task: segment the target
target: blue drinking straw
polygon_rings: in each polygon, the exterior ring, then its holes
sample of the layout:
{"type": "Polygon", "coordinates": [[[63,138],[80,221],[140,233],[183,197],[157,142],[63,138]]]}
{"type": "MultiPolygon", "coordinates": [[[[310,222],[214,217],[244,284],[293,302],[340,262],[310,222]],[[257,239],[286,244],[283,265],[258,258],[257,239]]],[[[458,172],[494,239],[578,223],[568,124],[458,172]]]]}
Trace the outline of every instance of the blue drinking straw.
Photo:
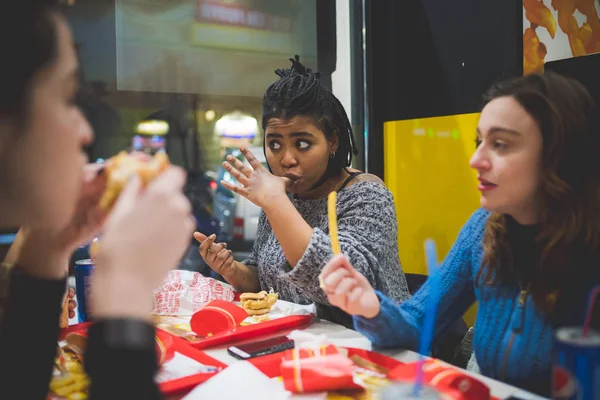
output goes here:
{"type": "Polygon", "coordinates": [[[440,285],[440,278],[437,272],[438,264],[437,253],[435,241],[431,239],[427,239],[424,243],[426,259],[428,268],[429,277],[428,281],[429,289],[429,296],[424,320],[420,338],[419,349],[420,354],[419,359],[415,384],[414,391],[414,396],[418,397],[423,386],[424,376],[423,369],[424,357],[429,355],[434,332],[437,309],[439,301],[440,285]]]}

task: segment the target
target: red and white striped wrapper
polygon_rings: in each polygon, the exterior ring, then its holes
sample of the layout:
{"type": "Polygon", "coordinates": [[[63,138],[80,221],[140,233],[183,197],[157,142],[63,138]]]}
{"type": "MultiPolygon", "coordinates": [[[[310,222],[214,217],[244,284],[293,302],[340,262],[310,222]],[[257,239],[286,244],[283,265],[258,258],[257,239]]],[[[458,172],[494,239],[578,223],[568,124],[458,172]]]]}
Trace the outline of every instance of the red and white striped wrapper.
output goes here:
{"type": "Polygon", "coordinates": [[[231,302],[234,300],[234,293],[231,287],[220,282],[212,278],[207,278],[197,272],[178,270],[174,270],[169,272],[162,284],[155,292],[155,299],[153,313],[155,315],[164,315],[191,316],[205,305],[214,300],[220,300],[231,302]]]}

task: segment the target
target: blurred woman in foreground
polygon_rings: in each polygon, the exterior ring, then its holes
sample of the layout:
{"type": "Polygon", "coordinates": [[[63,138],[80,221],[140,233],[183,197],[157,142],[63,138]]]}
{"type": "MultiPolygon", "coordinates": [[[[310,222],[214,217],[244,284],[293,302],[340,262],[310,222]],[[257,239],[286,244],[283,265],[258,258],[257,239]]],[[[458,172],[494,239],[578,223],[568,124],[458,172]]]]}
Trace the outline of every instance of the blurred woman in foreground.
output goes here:
{"type": "Polygon", "coordinates": [[[78,67],[70,30],[52,0],[22,0],[5,7],[0,14],[0,40],[4,61],[0,66],[0,227],[23,226],[23,243],[10,270],[6,308],[0,324],[0,390],[4,399],[45,399],[57,349],[57,335],[70,255],[79,244],[89,241],[103,227],[103,246],[96,263],[91,302],[95,323],[89,330],[89,343],[85,357],[86,368],[92,382],[90,395],[91,399],[159,398],[160,394],[154,380],[157,364],[155,349],[155,331],[150,319],[153,299],[152,290],[160,284],[167,271],[175,266],[185,247],[193,228],[189,204],[182,192],[186,174],[177,168],[168,169],[143,191],[138,177],[131,180],[108,217],[98,205],[106,181],[98,167],[87,166],[83,148],[94,139],[90,127],[76,105],[78,67]]]}

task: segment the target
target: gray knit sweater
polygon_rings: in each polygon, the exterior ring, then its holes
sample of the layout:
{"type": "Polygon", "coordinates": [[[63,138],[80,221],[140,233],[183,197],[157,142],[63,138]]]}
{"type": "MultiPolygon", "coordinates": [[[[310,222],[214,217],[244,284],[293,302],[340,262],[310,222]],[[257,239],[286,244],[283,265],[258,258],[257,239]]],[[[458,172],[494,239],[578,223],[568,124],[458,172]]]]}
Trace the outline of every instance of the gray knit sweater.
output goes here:
{"type": "MultiPolygon", "coordinates": [[[[372,182],[359,182],[344,189],[338,193],[337,215],[338,221],[338,234],[342,252],[348,257],[354,267],[364,275],[375,289],[387,294],[397,302],[401,302],[409,298],[409,292],[404,274],[401,269],[398,252],[397,235],[397,222],[394,203],[392,194],[381,184],[372,182]]],[[[263,212],[259,219],[257,236],[250,258],[243,263],[256,268],[262,289],[267,290],[272,288],[279,293],[281,299],[300,304],[315,303],[318,316],[333,322],[352,328],[352,319],[340,309],[329,304],[326,296],[319,287],[318,276],[328,260],[333,257],[331,242],[328,235],[327,198],[312,200],[301,200],[290,195],[290,199],[303,218],[313,229],[313,234],[304,255],[294,268],[290,266],[276,237],[263,212]]]]}

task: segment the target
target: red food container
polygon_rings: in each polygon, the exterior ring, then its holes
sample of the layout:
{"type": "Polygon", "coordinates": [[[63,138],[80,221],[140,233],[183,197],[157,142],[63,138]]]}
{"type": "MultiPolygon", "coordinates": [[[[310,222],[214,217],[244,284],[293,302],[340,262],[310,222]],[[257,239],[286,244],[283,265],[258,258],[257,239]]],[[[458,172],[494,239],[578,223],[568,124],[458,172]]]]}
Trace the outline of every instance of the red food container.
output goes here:
{"type": "Polygon", "coordinates": [[[361,387],[354,383],[353,376],[354,364],[349,358],[339,352],[337,348],[332,345],[327,345],[315,350],[306,348],[304,349],[292,349],[283,353],[281,365],[281,375],[283,379],[285,389],[293,393],[298,393],[346,389],[360,389],[361,387]]]}
{"type": "MultiPolygon", "coordinates": [[[[423,371],[424,383],[436,389],[451,399],[458,400],[490,400],[490,390],[488,386],[458,369],[448,365],[438,360],[430,359],[423,364],[423,371]]],[[[417,370],[419,363],[415,362],[398,366],[391,371],[388,378],[392,380],[411,382],[415,382],[417,370]]]]}
{"type": "Polygon", "coordinates": [[[190,329],[198,335],[206,337],[225,332],[235,330],[248,315],[244,309],[230,302],[219,300],[213,300],[201,309],[194,313],[190,322],[190,329]]]}

